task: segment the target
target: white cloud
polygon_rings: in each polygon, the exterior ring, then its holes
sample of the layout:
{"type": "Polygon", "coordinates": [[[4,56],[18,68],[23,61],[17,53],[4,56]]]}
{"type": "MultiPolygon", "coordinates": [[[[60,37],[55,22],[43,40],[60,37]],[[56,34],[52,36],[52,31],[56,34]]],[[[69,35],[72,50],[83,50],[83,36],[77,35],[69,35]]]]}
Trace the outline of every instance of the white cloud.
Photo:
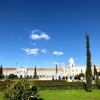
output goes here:
{"type": "Polygon", "coordinates": [[[40,33],[42,31],[36,29],[32,30],[33,35],[35,33],[40,33]]]}
{"type": "Polygon", "coordinates": [[[38,48],[23,48],[23,49],[26,53],[26,55],[37,55],[39,50],[38,48]]]}
{"type": "Polygon", "coordinates": [[[55,51],[54,50],[53,55],[59,56],[64,55],[64,53],[59,51],[55,51]]]}
{"type": "Polygon", "coordinates": [[[43,53],[47,53],[47,50],[45,49],[41,49],[42,54],[43,53]]]}
{"type": "Polygon", "coordinates": [[[37,40],[42,39],[49,40],[50,38],[50,36],[44,32],[43,32],[40,30],[33,30],[32,33],[33,34],[29,37],[33,40],[37,40]]]}

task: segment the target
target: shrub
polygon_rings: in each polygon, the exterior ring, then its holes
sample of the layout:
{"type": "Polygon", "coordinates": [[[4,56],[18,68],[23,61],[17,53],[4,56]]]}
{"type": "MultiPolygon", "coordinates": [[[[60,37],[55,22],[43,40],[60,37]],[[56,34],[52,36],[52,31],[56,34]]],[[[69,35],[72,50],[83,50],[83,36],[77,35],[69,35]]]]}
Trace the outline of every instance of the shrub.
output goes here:
{"type": "Polygon", "coordinates": [[[5,98],[7,98],[7,100],[8,100],[9,97],[9,100],[41,100],[40,95],[38,93],[38,89],[34,82],[30,82],[23,80],[19,80],[21,81],[16,82],[9,87],[8,87],[6,92],[5,93],[5,98]]]}
{"type": "Polygon", "coordinates": [[[61,77],[60,74],[58,80],[61,80],[61,77]]]}
{"type": "Polygon", "coordinates": [[[80,79],[81,77],[85,77],[84,73],[80,73],[79,75],[80,79]]]}
{"type": "Polygon", "coordinates": [[[76,80],[80,80],[80,76],[79,75],[75,75],[74,78],[76,80]]]}
{"type": "Polygon", "coordinates": [[[13,81],[11,81],[8,79],[4,80],[0,80],[0,90],[5,90],[9,85],[13,83],[13,81]]]}
{"type": "Polygon", "coordinates": [[[19,77],[18,76],[13,74],[9,74],[8,78],[10,79],[14,79],[19,77]]]}
{"type": "Polygon", "coordinates": [[[65,80],[67,78],[64,76],[63,75],[62,80],[65,80]]]}
{"type": "Polygon", "coordinates": [[[0,81],[0,90],[4,90],[6,87],[4,82],[2,81],[0,81]]]}
{"type": "Polygon", "coordinates": [[[0,74],[0,79],[6,78],[5,77],[5,75],[4,74],[0,74]]]}

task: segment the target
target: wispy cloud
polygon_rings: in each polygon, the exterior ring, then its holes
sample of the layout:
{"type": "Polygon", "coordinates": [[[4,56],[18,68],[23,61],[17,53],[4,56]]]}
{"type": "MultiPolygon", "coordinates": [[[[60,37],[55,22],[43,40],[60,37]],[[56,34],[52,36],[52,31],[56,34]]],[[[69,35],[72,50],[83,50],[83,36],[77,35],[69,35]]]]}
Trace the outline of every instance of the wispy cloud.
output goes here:
{"type": "MultiPolygon", "coordinates": [[[[30,32],[32,33],[30,37],[32,40],[42,40],[40,39],[49,40],[50,38],[50,36],[44,32],[40,30],[36,30],[36,29],[30,32]]],[[[22,48],[22,49],[26,54],[27,55],[39,55],[37,54],[42,53],[46,54],[47,53],[47,49],[43,48],[45,49],[33,48],[29,48],[31,47],[27,48],[22,48]]],[[[29,44],[34,46],[37,45],[34,41],[32,44],[32,42],[29,44]]]]}
{"type": "Polygon", "coordinates": [[[42,54],[43,53],[47,53],[47,50],[45,49],[41,49],[42,54]]]}
{"type": "Polygon", "coordinates": [[[39,39],[49,40],[50,38],[50,36],[44,32],[43,32],[40,30],[33,30],[31,36],[29,37],[33,40],[41,40],[39,39]]]}
{"type": "Polygon", "coordinates": [[[47,53],[47,49],[43,48],[45,49],[33,48],[22,48],[22,49],[26,54],[27,55],[39,55],[37,54],[42,53],[46,54],[47,53]]]}
{"type": "Polygon", "coordinates": [[[59,56],[64,55],[64,53],[60,51],[55,51],[54,50],[53,55],[59,56]]]}
{"type": "Polygon", "coordinates": [[[26,55],[38,55],[38,53],[39,49],[37,48],[23,48],[24,52],[25,50],[26,55]]]}

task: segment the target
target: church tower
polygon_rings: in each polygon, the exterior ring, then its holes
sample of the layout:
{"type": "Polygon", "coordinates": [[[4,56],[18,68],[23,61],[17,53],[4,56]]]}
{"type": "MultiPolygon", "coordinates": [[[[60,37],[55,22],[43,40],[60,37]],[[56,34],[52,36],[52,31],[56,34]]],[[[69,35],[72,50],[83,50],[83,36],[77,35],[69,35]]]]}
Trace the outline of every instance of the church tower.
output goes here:
{"type": "Polygon", "coordinates": [[[75,66],[75,62],[73,58],[70,58],[69,61],[69,66],[70,68],[74,68],[75,66]]]}
{"type": "Polygon", "coordinates": [[[71,58],[70,57],[69,62],[66,68],[66,75],[69,77],[74,77],[75,75],[76,67],[75,62],[73,58],[71,58]]]}

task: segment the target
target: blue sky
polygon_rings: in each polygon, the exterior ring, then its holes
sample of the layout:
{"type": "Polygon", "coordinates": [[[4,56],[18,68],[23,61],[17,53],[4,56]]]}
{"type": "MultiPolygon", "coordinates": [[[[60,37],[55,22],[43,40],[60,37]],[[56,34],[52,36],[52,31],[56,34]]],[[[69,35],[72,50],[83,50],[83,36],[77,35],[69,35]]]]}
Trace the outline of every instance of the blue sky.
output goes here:
{"type": "Polygon", "coordinates": [[[28,66],[47,67],[53,67],[55,63],[61,63],[68,64],[69,57],[73,57],[78,65],[84,65],[86,62],[86,55],[85,40],[85,36],[86,32],[89,32],[90,37],[92,62],[94,64],[100,64],[99,60],[100,56],[99,51],[100,53],[100,45],[99,47],[100,39],[100,7],[100,1],[98,0],[0,0],[0,64],[1,64],[6,67],[8,66],[11,67],[16,67],[16,64],[24,66],[24,65],[28,66]]]}

